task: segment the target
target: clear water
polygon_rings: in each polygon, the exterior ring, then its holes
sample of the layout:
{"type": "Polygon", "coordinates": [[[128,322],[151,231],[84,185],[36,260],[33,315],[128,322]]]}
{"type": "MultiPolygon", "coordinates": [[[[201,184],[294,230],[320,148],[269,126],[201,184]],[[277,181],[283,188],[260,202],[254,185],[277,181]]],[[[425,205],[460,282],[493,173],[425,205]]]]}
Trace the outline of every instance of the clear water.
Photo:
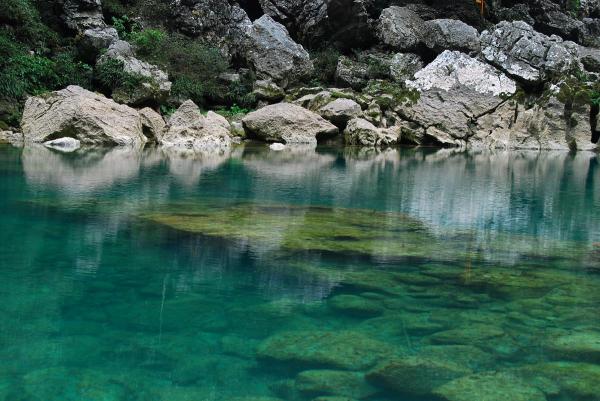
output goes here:
{"type": "Polygon", "coordinates": [[[430,150],[359,151],[352,149],[327,149],[274,152],[263,146],[242,146],[226,157],[200,158],[166,155],[156,150],[136,152],[119,148],[62,154],[40,147],[22,149],[0,146],[0,400],[86,401],[313,400],[434,400],[467,401],[600,400],[600,169],[598,156],[590,153],[464,153],[430,150]]]}

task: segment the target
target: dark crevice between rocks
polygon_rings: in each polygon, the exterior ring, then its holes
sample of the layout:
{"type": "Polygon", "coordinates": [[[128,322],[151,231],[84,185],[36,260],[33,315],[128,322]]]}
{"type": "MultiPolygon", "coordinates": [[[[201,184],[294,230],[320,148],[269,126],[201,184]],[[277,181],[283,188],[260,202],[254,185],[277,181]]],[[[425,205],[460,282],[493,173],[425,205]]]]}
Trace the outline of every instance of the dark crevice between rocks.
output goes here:
{"type": "Polygon", "coordinates": [[[237,0],[239,6],[245,11],[249,18],[253,21],[259,18],[265,14],[258,0],[237,0]]]}
{"type": "Polygon", "coordinates": [[[591,142],[595,144],[599,143],[600,137],[600,124],[598,123],[600,118],[600,105],[593,104],[590,110],[590,119],[592,132],[591,135],[591,142]]]}

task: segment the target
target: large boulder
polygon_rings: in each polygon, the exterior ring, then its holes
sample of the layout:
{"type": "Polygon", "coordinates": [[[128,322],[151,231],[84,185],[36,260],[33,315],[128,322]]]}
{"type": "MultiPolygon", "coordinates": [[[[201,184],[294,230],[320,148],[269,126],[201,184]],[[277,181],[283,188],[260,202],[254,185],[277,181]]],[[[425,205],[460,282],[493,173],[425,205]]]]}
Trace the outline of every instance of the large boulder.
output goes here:
{"type": "Polygon", "coordinates": [[[393,6],[383,10],[377,22],[377,33],[381,41],[386,45],[397,51],[408,51],[417,49],[423,42],[426,29],[425,23],[418,14],[406,7],[393,6]]]}
{"type": "Polygon", "coordinates": [[[516,83],[500,71],[489,65],[458,51],[445,51],[426,67],[415,74],[415,79],[407,82],[408,87],[418,91],[419,97],[415,104],[409,107],[404,107],[398,110],[406,120],[417,123],[426,130],[426,135],[435,143],[446,145],[463,146],[472,134],[472,123],[485,114],[490,113],[506,101],[506,97],[516,93],[516,83]]]}
{"type": "Polygon", "coordinates": [[[362,115],[362,111],[360,105],[353,100],[345,98],[339,98],[321,107],[318,111],[320,115],[337,126],[340,127],[344,127],[350,119],[362,115]]]}
{"type": "Polygon", "coordinates": [[[530,25],[521,21],[511,22],[503,21],[490,30],[484,31],[481,35],[482,53],[486,60],[521,82],[528,84],[539,84],[553,75],[559,75],[578,63],[578,52],[577,45],[572,42],[564,42],[557,36],[549,37],[534,30],[530,25]]]}
{"type": "Polygon", "coordinates": [[[393,129],[376,128],[371,122],[361,118],[355,118],[349,121],[344,132],[344,142],[349,145],[354,145],[374,147],[384,147],[396,144],[399,140],[399,133],[393,129]]]}
{"type": "Polygon", "coordinates": [[[427,47],[440,54],[443,50],[459,50],[469,54],[471,52],[476,53],[480,51],[480,45],[479,34],[476,29],[465,23],[459,20],[449,19],[437,19],[425,22],[426,31],[424,40],[427,47]]]}
{"type": "Polygon", "coordinates": [[[30,97],[26,101],[21,124],[25,141],[43,142],[64,137],[69,137],[77,139],[83,144],[138,145],[145,143],[146,139],[143,132],[139,114],[136,110],[128,106],[119,104],[99,94],[94,93],[77,86],[69,86],[62,90],[35,97],[30,97]]]}
{"type": "Polygon", "coordinates": [[[132,105],[138,105],[150,102],[159,103],[165,100],[170,93],[172,84],[169,80],[167,74],[156,66],[140,60],[135,57],[134,52],[130,44],[124,41],[118,40],[110,45],[107,51],[97,62],[101,64],[111,59],[118,60],[123,63],[123,72],[142,78],[140,84],[136,87],[132,89],[128,88],[118,88],[114,90],[112,95],[115,100],[121,103],[132,105]]]}
{"type": "Polygon", "coordinates": [[[245,129],[249,134],[266,141],[270,142],[297,143],[316,144],[318,137],[325,136],[331,136],[338,133],[338,128],[317,114],[297,105],[286,103],[280,103],[272,105],[266,106],[245,116],[242,121],[245,129]]]}
{"type": "Polygon", "coordinates": [[[200,153],[222,153],[229,149],[232,143],[230,133],[229,123],[223,117],[211,112],[206,117],[202,115],[200,110],[196,104],[190,100],[186,100],[169,119],[163,134],[159,139],[159,143],[164,147],[183,152],[200,153]]]}
{"type": "Polygon", "coordinates": [[[288,84],[296,81],[310,74],[314,68],[307,51],[300,45],[293,41],[285,27],[274,20],[268,15],[264,15],[253,23],[248,32],[248,46],[246,52],[246,58],[255,71],[258,77],[262,79],[271,79],[280,86],[285,88],[288,84]]]}

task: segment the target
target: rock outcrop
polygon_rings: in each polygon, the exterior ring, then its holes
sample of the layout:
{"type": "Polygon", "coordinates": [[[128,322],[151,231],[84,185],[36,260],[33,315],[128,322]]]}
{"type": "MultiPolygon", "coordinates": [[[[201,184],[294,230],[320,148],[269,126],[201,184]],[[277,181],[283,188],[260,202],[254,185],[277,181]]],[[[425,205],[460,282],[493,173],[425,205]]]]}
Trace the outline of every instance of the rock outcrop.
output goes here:
{"type": "Polygon", "coordinates": [[[174,114],[170,117],[162,135],[159,139],[159,143],[164,147],[183,152],[202,153],[221,153],[229,149],[232,143],[230,134],[229,123],[223,118],[215,113],[210,112],[206,117],[201,114],[200,110],[196,104],[190,100],[182,104],[174,114]]]}
{"type": "Polygon", "coordinates": [[[249,134],[263,140],[270,142],[281,142],[286,144],[301,143],[316,145],[317,137],[323,137],[332,136],[338,133],[338,128],[317,114],[296,105],[287,103],[280,103],[264,107],[245,116],[242,121],[245,129],[249,134]]]}
{"type": "Polygon", "coordinates": [[[399,111],[406,120],[417,123],[425,129],[425,134],[434,142],[446,145],[465,146],[469,137],[473,135],[472,123],[482,116],[492,112],[504,102],[507,96],[514,94],[517,88],[515,82],[493,67],[458,51],[445,51],[431,63],[415,75],[415,79],[407,82],[408,86],[417,90],[420,94],[419,98],[413,106],[401,108],[399,111]]]}
{"type": "Polygon", "coordinates": [[[128,106],[119,104],[101,95],[86,90],[77,86],[70,86],[65,89],[40,96],[28,98],[25,104],[21,126],[25,141],[38,142],[44,142],[65,137],[77,139],[83,144],[102,145],[141,145],[147,141],[143,133],[139,113],[134,109],[128,106]]]}
{"type": "Polygon", "coordinates": [[[427,29],[425,23],[418,14],[406,7],[401,7],[393,6],[383,10],[377,23],[377,33],[382,43],[397,51],[409,51],[417,49],[423,43],[426,30],[427,29]]]}
{"type": "Polygon", "coordinates": [[[344,140],[347,145],[356,145],[370,147],[384,147],[396,144],[399,140],[399,131],[392,129],[377,128],[370,122],[361,118],[355,118],[349,121],[344,132],[344,140]]]}
{"type": "Polygon", "coordinates": [[[118,40],[111,44],[107,51],[98,61],[99,65],[110,59],[120,60],[123,64],[123,71],[127,73],[141,78],[141,83],[133,89],[125,88],[118,88],[114,90],[112,95],[115,100],[121,103],[132,105],[138,105],[150,102],[159,103],[165,100],[170,93],[172,84],[168,79],[168,75],[157,67],[146,62],[140,60],[135,57],[134,52],[130,44],[125,41],[118,40]]]}
{"type": "Polygon", "coordinates": [[[313,66],[308,53],[302,46],[292,40],[285,27],[268,16],[264,15],[253,23],[248,32],[248,42],[245,56],[259,78],[264,79],[271,79],[280,86],[285,87],[312,72],[313,66]]]}
{"type": "Polygon", "coordinates": [[[549,37],[536,31],[529,25],[523,21],[511,22],[503,21],[490,30],[482,32],[481,39],[482,53],[486,60],[516,79],[526,84],[539,85],[544,80],[554,75],[558,75],[568,70],[577,63],[578,50],[576,45],[571,42],[564,42],[557,36],[549,37]]]}
{"type": "Polygon", "coordinates": [[[477,53],[480,49],[480,43],[479,34],[476,29],[465,23],[459,20],[449,19],[437,19],[425,22],[425,28],[424,41],[427,47],[437,53],[441,53],[445,50],[458,50],[467,53],[477,53]]]}

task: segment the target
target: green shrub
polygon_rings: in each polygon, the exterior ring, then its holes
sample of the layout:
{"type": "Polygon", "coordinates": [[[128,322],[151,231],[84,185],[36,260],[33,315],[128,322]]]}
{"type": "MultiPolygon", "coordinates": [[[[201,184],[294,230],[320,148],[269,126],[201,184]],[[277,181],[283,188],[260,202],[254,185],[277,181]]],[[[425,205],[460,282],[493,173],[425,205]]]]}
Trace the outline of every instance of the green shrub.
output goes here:
{"type": "Polygon", "coordinates": [[[314,70],[312,78],[315,84],[327,84],[335,82],[335,74],[341,53],[336,48],[325,48],[311,52],[311,57],[314,66],[314,70]]]}
{"type": "Polygon", "coordinates": [[[146,29],[142,31],[135,31],[128,35],[128,39],[136,48],[138,56],[142,57],[146,55],[152,55],[156,49],[162,46],[165,39],[167,35],[164,31],[157,29],[146,29]]]}
{"type": "Polygon", "coordinates": [[[94,77],[97,84],[105,94],[110,95],[115,89],[122,89],[126,91],[132,91],[135,89],[146,80],[143,76],[129,73],[124,70],[124,65],[123,61],[116,59],[108,59],[96,65],[94,72],[94,77]]]}
{"type": "Polygon", "coordinates": [[[58,35],[47,27],[41,20],[39,13],[33,1],[29,0],[4,0],[2,6],[0,6],[0,25],[13,32],[15,37],[19,40],[31,46],[41,49],[46,49],[55,45],[58,41],[58,35]]]}

